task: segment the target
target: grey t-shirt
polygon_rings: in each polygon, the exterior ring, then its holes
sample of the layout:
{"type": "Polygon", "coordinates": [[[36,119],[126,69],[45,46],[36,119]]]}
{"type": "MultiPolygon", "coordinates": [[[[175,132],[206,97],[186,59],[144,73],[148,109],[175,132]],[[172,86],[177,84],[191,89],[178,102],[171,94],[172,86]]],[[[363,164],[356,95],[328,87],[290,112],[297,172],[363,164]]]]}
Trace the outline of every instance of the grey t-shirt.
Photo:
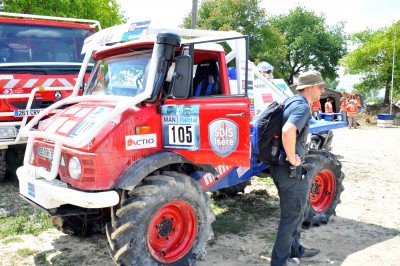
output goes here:
{"type": "Polygon", "coordinates": [[[297,134],[295,150],[298,155],[302,158],[306,157],[305,156],[305,147],[307,140],[308,130],[310,117],[310,107],[306,99],[300,94],[297,94],[285,100],[284,104],[283,123],[284,125],[288,121],[296,126],[297,130],[297,134]]]}

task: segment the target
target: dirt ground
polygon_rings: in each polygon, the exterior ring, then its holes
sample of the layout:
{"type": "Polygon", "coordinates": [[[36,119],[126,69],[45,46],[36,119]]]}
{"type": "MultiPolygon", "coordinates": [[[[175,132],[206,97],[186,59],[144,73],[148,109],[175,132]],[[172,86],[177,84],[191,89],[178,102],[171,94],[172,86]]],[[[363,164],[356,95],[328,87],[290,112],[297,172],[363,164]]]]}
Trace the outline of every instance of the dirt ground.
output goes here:
{"type": "MultiPolygon", "coordinates": [[[[400,127],[390,128],[379,128],[375,126],[363,126],[357,129],[338,129],[334,131],[333,153],[340,156],[345,176],[344,182],[345,190],[341,195],[342,203],[337,206],[337,216],[331,218],[329,224],[305,230],[302,235],[303,245],[310,247],[318,247],[322,251],[316,257],[302,260],[302,265],[343,265],[347,266],[362,265],[400,265],[400,173],[400,127]]],[[[114,265],[108,254],[105,236],[97,236],[85,239],[67,236],[51,228],[37,237],[26,235],[19,235],[21,242],[10,242],[6,240],[12,237],[0,238],[0,265],[114,265]],[[17,253],[17,249],[28,248],[37,251],[27,257],[17,253]]],[[[216,265],[221,266],[249,266],[268,265],[273,243],[273,236],[277,230],[278,221],[276,216],[253,225],[250,232],[242,235],[220,235],[209,245],[206,260],[198,262],[198,266],[216,265]]],[[[10,192],[10,196],[17,197],[17,189],[5,184],[0,184],[0,193],[10,192]]],[[[246,192],[260,188],[251,185],[246,192]]],[[[19,199],[15,199],[15,203],[19,205],[19,199]]]]}

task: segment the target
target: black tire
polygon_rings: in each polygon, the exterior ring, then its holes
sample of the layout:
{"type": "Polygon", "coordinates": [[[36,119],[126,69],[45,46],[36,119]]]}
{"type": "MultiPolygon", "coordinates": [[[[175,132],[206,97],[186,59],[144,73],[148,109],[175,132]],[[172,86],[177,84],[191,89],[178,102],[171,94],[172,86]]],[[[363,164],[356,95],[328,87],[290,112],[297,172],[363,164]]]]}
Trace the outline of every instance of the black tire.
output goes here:
{"type": "Polygon", "coordinates": [[[50,221],[54,227],[66,234],[73,236],[86,237],[90,236],[94,234],[105,234],[105,225],[111,220],[110,215],[110,208],[105,208],[103,209],[99,209],[99,213],[95,214],[80,215],[62,216],[51,216],[50,221]]]}
{"type": "Polygon", "coordinates": [[[310,151],[305,157],[305,162],[303,165],[307,171],[307,176],[310,181],[310,190],[308,203],[305,212],[303,227],[318,226],[321,224],[326,224],[331,216],[336,214],[336,207],[341,202],[340,198],[341,194],[344,190],[343,182],[344,174],[341,170],[342,166],[335,155],[326,151],[310,151]]]}
{"type": "Polygon", "coordinates": [[[244,193],[245,188],[249,185],[251,184],[251,179],[249,179],[245,181],[237,184],[230,187],[219,189],[215,191],[213,191],[213,194],[218,197],[220,196],[227,197],[232,197],[236,196],[240,192],[244,193]]]}
{"type": "Polygon", "coordinates": [[[25,152],[26,144],[19,144],[17,145],[9,146],[9,147],[6,151],[6,174],[7,178],[17,180],[16,170],[21,166],[23,165],[24,156],[25,152]]]}
{"type": "Polygon", "coordinates": [[[6,154],[7,150],[5,149],[1,150],[0,151],[0,182],[4,181],[6,177],[6,154]]]}
{"type": "Polygon", "coordinates": [[[107,225],[107,235],[112,255],[115,262],[120,265],[177,265],[181,266],[194,265],[196,260],[204,259],[206,243],[213,235],[211,223],[216,219],[210,207],[210,199],[199,183],[185,175],[174,172],[165,172],[161,175],[145,177],[141,185],[126,193],[122,196],[120,205],[112,209],[112,222],[107,225]]]}

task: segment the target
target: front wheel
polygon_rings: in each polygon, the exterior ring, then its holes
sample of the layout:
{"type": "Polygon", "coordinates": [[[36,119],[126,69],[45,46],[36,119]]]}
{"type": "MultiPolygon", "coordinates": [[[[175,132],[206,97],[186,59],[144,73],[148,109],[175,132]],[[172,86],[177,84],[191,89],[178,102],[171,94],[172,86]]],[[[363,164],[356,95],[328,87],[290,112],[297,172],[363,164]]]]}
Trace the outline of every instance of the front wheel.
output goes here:
{"type": "Polygon", "coordinates": [[[313,225],[318,226],[321,224],[326,224],[331,216],[336,214],[336,208],[340,201],[340,196],[344,189],[342,182],[343,182],[344,174],[341,170],[342,166],[334,154],[324,151],[310,151],[305,157],[305,162],[303,165],[307,171],[307,176],[310,183],[310,188],[308,205],[306,208],[303,226],[308,227],[313,225]]]}
{"type": "Polygon", "coordinates": [[[206,241],[213,236],[211,224],[215,219],[214,215],[210,207],[210,201],[200,184],[185,175],[174,172],[165,172],[161,175],[146,177],[141,185],[128,192],[124,192],[119,206],[113,208],[112,223],[107,226],[107,234],[113,258],[117,264],[126,265],[194,265],[195,261],[202,259],[205,255],[206,241]]]}

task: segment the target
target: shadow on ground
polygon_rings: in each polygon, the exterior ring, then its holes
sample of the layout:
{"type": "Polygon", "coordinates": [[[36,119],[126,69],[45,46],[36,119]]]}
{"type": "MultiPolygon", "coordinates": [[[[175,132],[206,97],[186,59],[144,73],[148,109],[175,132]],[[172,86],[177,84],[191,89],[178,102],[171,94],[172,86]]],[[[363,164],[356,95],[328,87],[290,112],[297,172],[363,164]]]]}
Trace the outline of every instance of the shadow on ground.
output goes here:
{"type": "MultiPolygon", "coordinates": [[[[399,231],[392,229],[348,219],[341,217],[333,217],[327,225],[311,228],[303,231],[302,239],[304,244],[310,247],[317,247],[321,249],[321,253],[312,259],[305,259],[302,264],[311,266],[334,265],[342,265],[353,254],[371,248],[369,255],[373,257],[373,245],[388,245],[388,250],[386,255],[390,261],[390,256],[398,256],[396,248],[400,244],[399,231]]],[[[278,222],[278,218],[274,217],[269,220],[260,221],[253,224],[253,229],[243,236],[228,234],[220,235],[208,244],[206,260],[197,262],[197,266],[208,266],[212,265],[225,266],[250,266],[269,265],[269,259],[278,222]]],[[[99,235],[88,238],[82,238],[63,235],[53,241],[54,249],[45,251],[37,254],[34,259],[36,265],[96,265],[109,266],[114,265],[109,255],[105,236],[99,235]]],[[[346,265],[364,265],[350,262],[346,265]]]]}

